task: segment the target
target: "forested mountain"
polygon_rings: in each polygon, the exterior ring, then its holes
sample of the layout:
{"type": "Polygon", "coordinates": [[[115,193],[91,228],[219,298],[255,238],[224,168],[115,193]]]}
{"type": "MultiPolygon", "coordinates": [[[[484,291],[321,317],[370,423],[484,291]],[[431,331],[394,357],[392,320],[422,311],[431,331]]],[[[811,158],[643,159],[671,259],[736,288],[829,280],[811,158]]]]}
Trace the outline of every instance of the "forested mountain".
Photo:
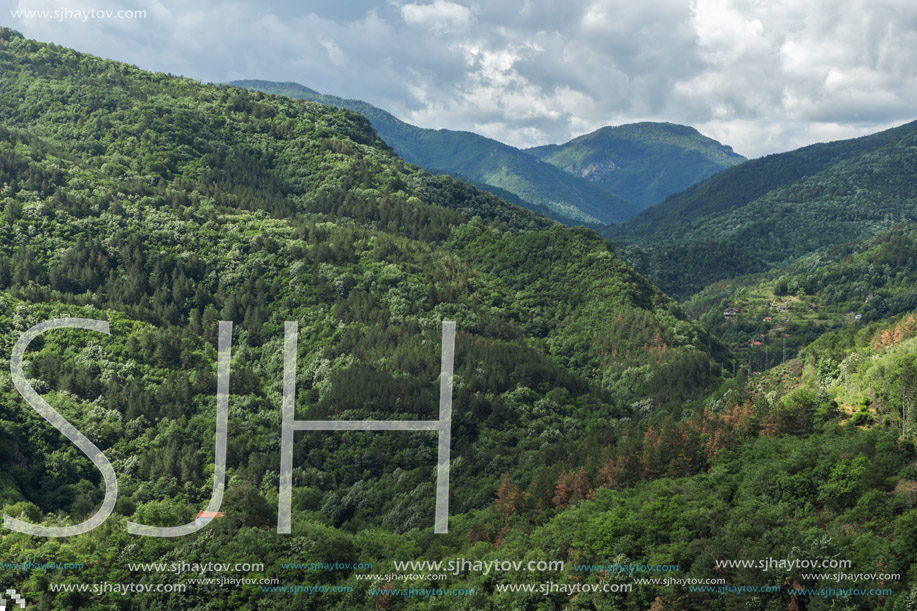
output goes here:
{"type": "Polygon", "coordinates": [[[713,283],[687,301],[685,306],[711,333],[761,369],[795,357],[800,350],[825,333],[840,329],[857,328],[917,310],[917,226],[904,224],[865,240],[847,243],[819,250],[771,271],[713,283]],[[738,310],[734,316],[723,316],[727,307],[738,310]]]}
{"type": "MultiPolygon", "coordinates": [[[[90,533],[56,539],[0,530],[3,563],[81,562],[83,566],[36,571],[0,566],[0,592],[15,589],[36,609],[591,609],[838,609],[909,609],[915,604],[917,497],[912,406],[917,395],[917,326],[907,314],[829,333],[778,370],[755,376],[590,229],[565,227],[448,177],[430,175],[400,160],[359,114],[314,103],[143,71],[0,30],[0,354],[8,355],[23,331],[50,318],[81,317],[108,321],[111,335],[75,330],[51,331],[32,342],[24,358],[25,377],[37,392],[105,452],[118,476],[119,498],[111,518],[90,533]],[[437,417],[441,321],[456,320],[449,533],[433,535],[436,441],[428,432],[303,431],[294,436],[292,535],[276,534],[285,320],[298,322],[297,419],[433,420],[437,417]],[[206,506],[212,486],[218,321],[233,321],[224,517],[188,537],[158,538],[128,534],[126,522],[170,527],[189,522],[206,506]],[[850,572],[869,576],[812,576],[795,567],[765,571],[717,566],[719,560],[787,558],[852,561],[850,572]],[[395,569],[394,561],[449,561],[534,562],[536,569],[395,569]],[[636,580],[661,575],[715,586],[769,587],[755,596],[636,580]],[[670,575],[610,571],[614,563],[676,567],[670,575]],[[882,595],[826,596],[799,589],[883,588],[882,595]],[[171,567],[209,562],[248,567],[204,575],[171,567]],[[123,593],[91,585],[149,586],[153,591],[123,593]],[[185,591],[156,592],[164,583],[188,586],[185,591]],[[631,588],[605,593],[606,584],[631,588]]],[[[103,495],[100,474],[84,456],[22,399],[5,367],[0,370],[0,506],[7,515],[45,526],[73,524],[96,512],[103,495]]]]}
{"type": "Polygon", "coordinates": [[[694,224],[741,207],[769,192],[820,172],[842,161],[876,149],[914,130],[915,124],[906,124],[897,128],[858,138],[811,145],[792,151],[765,156],[722,171],[678,193],[673,194],[660,204],[645,211],[624,224],[609,228],[610,235],[653,239],[670,238],[687,224],[694,224]]]}
{"type": "Polygon", "coordinates": [[[268,93],[309,100],[332,106],[353,110],[367,116],[382,139],[393,148],[404,160],[434,172],[445,172],[469,178],[482,184],[510,192],[525,202],[529,208],[541,211],[545,208],[567,224],[602,224],[625,221],[642,209],[635,204],[605,191],[588,181],[578,178],[540,161],[520,150],[492,139],[469,132],[441,129],[437,130],[422,128],[403,122],[387,112],[359,100],[349,100],[319,93],[296,83],[277,83],[268,81],[242,80],[230,84],[268,93]]]}
{"type": "Polygon", "coordinates": [[[659,203],[671,194],[679,192],[723,169],[743,163],[746,159],[727,146],[702,135],[692,127],[667,123],[642,122],[632,124],[605,127],[560,145],[549,145],[527,149],[528,153],[567,172],[591,181],[608,191],[637,204],[644,209],[659,203]]]}
{"type": "MultiPolygon", "coordinates": [[[[6,355],[23,330],[46,319],[73,316],[110,321],[110,337],[60,331],[34,343],[25,374],[79,429],[91,431],[119,474],[118,518],[95,538],[124,528],[124,518],[155,525],[184,523],[209,499],[216,322],[234,321],[227,504],[235,526],[266,526],[274,521],[265,508],[276,500],[283,323],[300,321],[300,410],[314,418],[375,419],[436,418],[440,320],[455,320],[458,328],[452,484],[455,514],[488,507],[505,470],[541,486],[547,502],[562,470],[577,464],[588,440],[636,435],[627,420],[638,398],[654,409],[668,409],[698,397],[719,376],[720,364],[706,355],[711,343],[673,302],[627,267],[594,231],[567,229],[447,177],[433,177],[400,161],[360,115],[310,102],[154,74],[0,30],[1,340],[6,355]]],[[[433,448],[426,433],[372,433],[310,434],[297,445],[293,526],[300,541],[316,528],[385,528],[396,533],[432,524],[433,448]]],[[[92,512],[102,498],[97,474],[89,462],[21,400],[5,372],[0,417],[3,445],[0,502],[44,521],[77,520],[92,512]]],[[[19,538],[5,534],[4,550],[19,538]]]]}
{"type": "Polygon", "coordinates": [[[673,196],[622,225],[607,228],[603,233],[618,241],[623,256],[667,292],[682,299],[719,280],[773,269],[819,249],[872,236],[896,224],[917,221],[917,156],[913,145],[917,144],[917,121],[863,138],[810,146],[794,151],[754,160],[721,172],[673,196]]]}

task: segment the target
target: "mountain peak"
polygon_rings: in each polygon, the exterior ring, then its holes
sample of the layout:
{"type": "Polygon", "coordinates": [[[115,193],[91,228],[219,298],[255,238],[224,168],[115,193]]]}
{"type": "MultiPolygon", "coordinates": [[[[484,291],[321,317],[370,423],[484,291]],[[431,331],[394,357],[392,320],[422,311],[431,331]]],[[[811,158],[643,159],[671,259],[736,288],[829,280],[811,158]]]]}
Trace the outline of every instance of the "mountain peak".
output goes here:
{"type": "Polygon", "coordinates": [[[631,132],[636,133],[647,130],[682,134],[697,135],[700,133],[695,128],[690,126],[668,122],[664,122],[643,121],[616,125],[609,125],[600,128],[591,133],[610,132],[626,133],[631,132]]]}
{"type": "Polygon", "coordinates": [[[702,134],[693,127],[667,122],[639,122],[614,126],[605,126],[561,145],[551,145],[527,149],[528,153],[571,174],[581,177],[644,208],[657,204],[670,195],[683,190],[723,169],[747,161],[744,157],[735,153],[732,149],[702,134]]]}

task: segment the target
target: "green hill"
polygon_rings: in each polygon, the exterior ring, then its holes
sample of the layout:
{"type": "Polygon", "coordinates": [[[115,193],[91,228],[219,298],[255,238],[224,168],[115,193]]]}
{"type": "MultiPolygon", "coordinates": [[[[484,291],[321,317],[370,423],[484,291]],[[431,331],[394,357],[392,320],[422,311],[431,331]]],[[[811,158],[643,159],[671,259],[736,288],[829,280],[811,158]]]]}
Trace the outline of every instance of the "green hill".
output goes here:
{"type": "Polygon", "coordinates": [[[811,146],[787,153],[765,157],[723,171],[652,208],[624,224],[604,230],[605,235],[619,241],[620,250],[629,261],[670,294],[682,299],[719,280],[782,266],[799,257],[825,247],[870,237],[899,223],[917,221],[917,158],[912,151],[917,139],[917,123],[911,123],[863,138],[811,146]]]}
{"type": "MultiPolygon", "coordinates": [[[[369,611],[380,609],[592,609],[829,608],[906,610],[914,601],[917,469],[908,409],[917,395],[913,319],[883,320],[826,336],[799,358],[800,370],[749,376],[715,340],[589,229],[564,227],[448,177],[431,175],[397,158],[362,115],[320,104],[142,71],[0,30],[0,353],[9,355],[22,332],[50,318],[81,317],[108,321],[111,335],[73,330],[51,331],[32,342],[22,363],[28,384],[106,453],[118,478],[119,499],[108,522],[86,534],[57,538],[0,531],[0,590],[16,589],[36,609],[252,609],[369,611]],[[449,534],[432,534],[437,445],[430,432],[302,431],[294,436],[292,535],[276,534],[285,321],[299,322],[296,419],[436,420],[442,320],[456,320],[449,534]],[[213,481],[217,322],[233,321],[224,515],[197,533],[172,539],[129,535],[127,520],[160,527],[188,523],[207,505],[213,481]],[[768,570],[717,566],[721,559],[760,563],[768,558],[844,559],[861,578],[807,576],[799,567],[768,570]],[[651,565],[698,584],[736,584],[768,590],[752,596],[644,582],[651,565]],[[882,595],[819,596],[796,587],[883,588],[882,595]],[[25,570],[27,563],[68,565],[25,570]],[[625,574],[610,564],[636,566],[625,574]]],[[[0,506],[7,515],[45,526],[73,524],[96,512],[103,495],[99,473],[79,451],[24,402],[6,368],[0,371],[0,506]]]]}
{"type": "Polygon", "coordinates": [[[917,226],[905,224],[862,241],[847,243],[820,250],[766,273],[740,277],[713,283],[687,301],[684,307],[713,334],[740,354],[751,353],[760,370],[766,362],[772,365],[795,356],[797,352],[825,333],[841,329],[861,327],[917,310],[917,226]],[[729,307],[739,309],[736,315],[727,318],[723,313],[729,307]]]}
{"type": "Polygon", "coordinates": [[[913,123],[860,138],[811,145],[792,151],[765,156],[722,171],[678,193],[672,194],[663,202],[643,212],[626,223],[609,229],[609,235],[633,238],[648,238],[671,237],[688,224],[703,220],[741,207],[771,191],[820,172],[844,160],[876,149],[914,129],[913,123]]]}
{"type": "MultiPolygon", "coordinates": [[[[111,336],[90,337],[80,331],[50,334],[30,348],[26,373],[46,399],[95,440],[115,466],[121,490],[115,517],[88,538],[102,546],[123,546],[127,518],[152,525],[182,524],[205,506],[210,490],[216,324],[222,319],[234,322],[226,528],[259,530],[275,523],[280,397],[284,321],[299,320],[299,417],[384,420],[436,418],[440,320],[458,323],[452,489],[454,515],[488,507],[504,470],[530,481],[549,481],[592,438],[627,417],[637,397],[665,410],[699,398],[717,379],[725,353],[693,324],[674,303],[623,263],[597,234],[585,229],[567,229],[448,177],[434,177],[398,159],[362,116],[350,111],[226,86],[209,86],[31,41],[0,29],[0,342],[6,355],[23,330],[46,319],[71,316],[108,320],[111,336]]],[[[294,500],[294,534],[333,547],[336,529],[372,528],[397,533],[432,525],[433,446],[427,433],[310,433],[297,442],[294,500]]],[[[0,503],[37,521],[80,520],[97,508],[102,494],[98,473],[85,458],[21,400],[6,373],[0,373],[0,503]]],[[[215,541],[190,537],[136,549],[136,560],[154,560],[199,542],[219,556],[215,541]]],[[[83,606],[88,598],[46,593],[46,606],[83,606]]],[[[5,553],[18,537],[2,535],[0,552],[5,553]]],[[[109,574],[100,563],[82,576],[109,574]]]]}
{"type": "Polygon", "coordinates": [[[591,181],[604,189],[638,205],[644,209],[659,203],[671,194],[679,192],[723,169],[746,162],[744,157],[733,152],[731,148],[702,135],[694,128],[668,123],[643,122],[612,127],[605,127],[560,145],[551,145],[526,149],[528,153],[567,172],[591,181]]]}
{"type": "Polygon", "coordinates": [[[318,93],[297,83],[280,83],[243,79],[229,84],[255,90],[313,101],[332,106],[346,108],[361,113],[369,119],[381,138],[387,143],[406,161],[435,172],[443,172],[468,177],[473,180],[512,193],[534,210],[547,209],[568,224],[603,224],[623,221],[640,211],[639,206],[602,190],[588,181],[576,178],[548,164],[542,163],[518,149],[470,132],[419,128],[399,120],[389,113],[359,100],[348,100],[318,93]]]}

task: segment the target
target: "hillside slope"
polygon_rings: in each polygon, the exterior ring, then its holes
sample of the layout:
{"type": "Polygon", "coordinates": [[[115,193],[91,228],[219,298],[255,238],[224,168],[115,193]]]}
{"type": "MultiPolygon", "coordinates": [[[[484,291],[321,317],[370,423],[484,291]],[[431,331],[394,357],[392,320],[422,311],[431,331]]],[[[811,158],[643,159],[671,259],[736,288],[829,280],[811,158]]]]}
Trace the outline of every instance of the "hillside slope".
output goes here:
{"type": "MultiPolygon", "coordinates": [[[[528,480],[552,480],[587,441],[625,418],[638,397],[663,410],[698,398],[717,378],[726,355],[699,330],[672,301],[632,270],[592,230],[568,229],[447,177],[434,177],[398,159],[362,116],[350,111],[226,86],[209,86],[31,41],[3,28],[0,40],[0,345],[6,355],[25,328],[55,317],[80,317],[110,321],[110,337],[75,331],[49,333],[30,348],[25,372],[45,398],[100,445],[118,473],[120,494],[115,514],[92,540],[101,545],[122,545],[125,520],[163,526],[183,524],[205,505],[210,495],[217,321],[233,321],[226,512],[233,527],[258,534],[275,523],[284,321],[299,322],[298,418],[322,419],[432,419],[436,418],[441,320],[457,321],[453,438],[453,514],[487,507],[504,470],[528,480]]],[[[333,546],[335,529],[377,528],[392,533],[431,526],[435,462],[428,433],[310,433],[296,442],[293,520],[297,538],[333,546]]],[[[0,374],[0,504],[34,522],[77,521],[94,512],[102,497],[101,478],[91,463],[32,410],[15,391],[8,371],[0,374]]],[[[47,594],[48,606],[84,606],[81,596],[47,594]]],[[[207,540],[191,537],[163,544],[170,549],[207,540]]],[[[152,542],[137,558],[160,558],[152,542]]],[[[14,544],[17,535],[2,534],[0,550],[14,544]]]]}
{"type": "Polygon", "coordinates": [[[912,224],[896,227],[865,240],[852,242],[820,250],[766,273],[740,277],[712,284],[686,302],[685,306],[712,334],[731,346],[738,354],[750,354],[758,369],[795,357],[798,351],[825,333],[840,329],[857,328],[917,310],[917,227],[912,224]],[[739,309],[734,316],[723,316],[725,308],[739,309]]]}
{"type": "Polygon", "coordinates": [[[825,170],[842,161],[876,149],[913,130],[916,124],[910,123],[892,129],[859,138],[812,145],[791,151],[765,156],[722,171],[678,193],[673,194],[660,204],[643,212],[626,223],[609,229],[609,235],[634,239],[670,237],[687,223],[698,222],[743,206],[769,192],[825,170]]]}
{"type": "Polygon", "coordinates": [[[723,171],[639,215],[626,224],[604,230],[605,235],[616,240],[628,260],[670,294],[682,299],[719,280],[779,267],[799,257],[822,248],[869,237],[898,224],[917,220],[917,156],[913,153],[917,137],[917,121],[867,137],[809,147],[752,161],[723,171]]]}
{"type": "Polygon", "coordinates": [[[516,148],[470,132],[420,128],[401,121],[389,113],[359,100],[348,100],[318,93],[297,83],[278,83],[254,80],[230,82],[235,86],[312,101],[356,111],[367,117],[384,141],[394,148],[403,159],[426,169],[457,174],[512,193],[526,202],[534,209],[546,208],[569,224],[621,222],[639,212],[639,206],[606,192],[589,182],[570,175],[549,164],[542,163],[516,148]]]}
{"type": "Polygon", "coordinates": [[[528,153],[567,172],[587,179],[608,191],[637,204],[644,209],[659,203],[671,194],[679,192],[723,169],[743,163],[747,160],[713,139],[703,136],[695,128],[668,123],[645,122],[602,128],[561,145],[551,145],[526,149],[528,153]]]}
{"type": "MultiPolygon", "coordinates": [[[[882,404],[869,431],[838,414],[834,355],[812,357],[819,389],[761,394],[745,371],[723,376],[731,363],[718,344],[590,230],[566,228],[447,177],[432,177],[397,158],[358,114],[300,100],[196,83],[26,39],[0,28],[0,350],[7,355],[24,330],[50,318],[83,317],[108,321],[111,335],[75,330],[50,331],[32,343],[23,360],[28,382],[107,455],[118,478],[119,498],[108,522],[88,533],[59,539],[0,531],[0,590],[16,589],[37,609],[251,609],[315,610],[567,608],[575,588],[578,609],[831,608],[837,599],[787,591],[796,584],[851,587],[851,578],[805,578],[796,570],[721,569],[717,559],[846,558],[857,573],[889,571],[900,578],[862,578],[855,586],[889,591],[843,599],[845,609],[908,608],[917,560],[912,438],[898,439],[895,412],[912,397],[914,324],[894,320],[863,355],[871,364],[851,387],[882,404]],[[430,432],[302,431],[294,437],[292,535],[276,533],[285,321],[298,321],[297,419],[430,420],[437,418],[441,321],[456,320],[449,534],[432,534],[436,447],[430,432]],[[226,482],[220,518],[188,537],[156,538],[128,534],[127,521],[167,527],[187,523],[206,505],[212,487],[218,321],[233,321],[226,482]],[[608,563],[677,566],[679,577],[778,587],[751,599],[649,583],[599,567],[608,563]],[[392,579],[396,561],[455,562],[459,560],[531,562],[535,570],[444,569],[442,578],[392,579]],[[22,570],[13,563],[81,563],[47,570],[22,570]],[[233,571],[183,569],[222,562],[233,571]],[[605,584],[635,586],[602,593],[605,584]]],[[[98,471],[78,450],[23,401],[6,369],[0,371],[0,504],[7,515],[45,526],[73,524],[96,512],[103,494],[98,471]]]]}

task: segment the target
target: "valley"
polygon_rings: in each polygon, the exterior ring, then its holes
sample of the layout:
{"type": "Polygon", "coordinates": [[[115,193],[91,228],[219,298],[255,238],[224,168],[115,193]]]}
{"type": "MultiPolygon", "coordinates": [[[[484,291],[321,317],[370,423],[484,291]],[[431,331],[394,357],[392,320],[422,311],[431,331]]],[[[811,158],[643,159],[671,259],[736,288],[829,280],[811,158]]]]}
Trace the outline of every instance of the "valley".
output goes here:
{"type": "MultiPolygon", "coordinates": [[[[118,478],[118,497],[105,524],[76,536],[44,537],[4,528],[0,540],[3,561],[61,564],[49,571],[0,570],[0,589],[23,592],[32,607],[51,609],[621,609],[911,609],[917,592],[917,462],[916,183],[913,123],[872,136],[742,162],[731,150],[684,126],[641,124],[630,128],[670,151],[671,137],[709,156],[678,193],[674,183],[632,192],[626,208],[600,185],[619,161],[589,157],[579,142],[528,154],[473,135],[438,134],[467,143],[467,166],[434,168],[513,193],[528,209],[421,163],[423,150],[458,158],[440,139],[410,156],[381,126],[388,120],[393,135],[419,130],[369,107],[364,115],[302,87],[208,85],[30,39],[0,27],[0,354],[9,355],[22,332],[45,320],[83,317],[107,323],[110,335],[58,328],[34,340],[21,362],[27,383],[103,452],[118,478]],[[297,430],[288,487],[280,482],[286,321],[298,324],[292,419],[307,421],[430,421],[430,430],[297,430]],[[443,321],[455,321],[447,532],[434,528],[438,417],[443,321]],[[220,326],[232,320],[225,485],[217,516],[212,507],[220,326]],[[772,557],[850,562],[845,575],[811,572],[798,563],[761,570],[772,557]],[[475,147],[497,150],[520,164],[504,181],[493,180],[475,147]],[[596,566],[676,566],[677,585],[596,566]],[[207,519],[199,531],[175,537],[139,537],[127,524],[173,527],[207,519]],[[239,566],[231,585],[170,566],[239,566]],[[832,598],[811,593],[824,588],[882,588],[884,595],[832,598]],[[405,561],[459,567],[441,579],[425,568],[406,584],[405,561]],[[758,589],[754,596],[705,590],[700,585],[758,589]],[[278,509],[289,500],[289,534],[278,532],[278,509]],[[524,168],[535,168],[554,183],[526,182],[524,168]],[[462,592],[461,596],[403,594],[402,589],[462,592]],[[551,200],[551,188],[577,200],[551,200]]],[[[74,526],[97,512],[107,495],[101,471],[22,399],[10,371],[0,372],[0,506],[9,518],[50,528],[74,526]]]]}

